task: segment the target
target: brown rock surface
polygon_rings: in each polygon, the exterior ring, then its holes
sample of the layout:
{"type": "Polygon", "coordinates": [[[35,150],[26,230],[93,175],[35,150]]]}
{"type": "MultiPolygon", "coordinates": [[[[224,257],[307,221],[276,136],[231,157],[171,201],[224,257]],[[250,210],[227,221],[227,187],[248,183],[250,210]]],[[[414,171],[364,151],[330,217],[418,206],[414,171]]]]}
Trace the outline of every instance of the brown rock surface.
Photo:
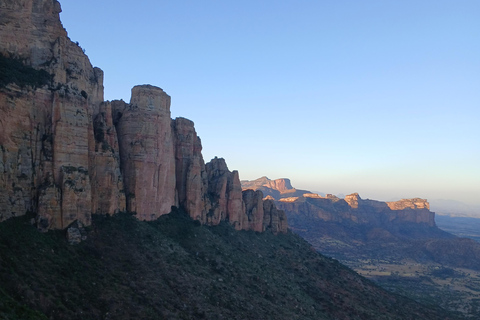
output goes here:
{"type": "Polygon", "coordinates": [[[95,117],[93,122],[94,138],[95,143],[94,150],[90,150],[90,174],[92,186],[92,213],[101,214],[111,214],[126,210],[126,200],[123,182],[123,177],[121,173],[120,164],[119,147],[116,130],[113,121],[112,103],[107,102],[101,104],[99,108],[99,112],[95,117]]]}
{"type": "Polygon", "coordinates": [[[243,229],[248,220],[245,211],[242,199],[242,191],[238,173],[237,171],[230,172],[224,159],[216,157],[206,164],[206,168],[208,176],[208,192],[212,201],[212,206],[207,218],[207,224],[216,225],[223,220],[227,220],[238,230],[243,229]]]}
{"type": "Polygon", "coordinates": [[[208,200],[207,194],[208,186],[208,179],[202,154],[201,153],[202,147],[200,138],[197,135],[192,121],[184,118],[177,118],[172,122],[174,131],[175,162],[176,182],[176,187],[179,206],[183,208],[194,219],[198,220],[203,223],[206,223],[207,219],[206,215],[211,205],[208,200]]]}
{"type": "Polygon", "coordinates": [[[263,193],[259,190],[255,191],[251,189],[242,191],[242,197],[245,204],[245,208],[248,219],[248,229],[260,232],[264,231],[264,227],[263,222],[264,218],[263,199],[263,193]]]}
{"type": "MultiPolygon", "coordinates": [[[[201,142],[195,131],[193,122],[184,118],[170,119],[170,97],[160,88],[148,85],[133,87],[130,105],[122,101],[103,102],[103,72],[91,65],[89,60],[77,43],[71,42],[59,19],[60,5],[57,0],[11,0],[0,2],[0,54],[3,61],[20,67],[26,75],[41,74],[43,78],[40,83],[9,78],[0,84],[0,221],[29,212],[36,213],[36,223],[40,230],[65,229],[75,224],[87,227],[91,222],[91,214],[111,214],[125,210],[136,212],[139,219],[152,220],[171,211],[171,206],[178,205],[200,222],[214,225],[225,219],[238,229],[263,231],[265,218],[261,193],[254,193],[247,214],[238,171],[229,172],[224,159],[215,159],[205,166],[201,151],[201,142]]],[[[281,213],[269,206],[268,227],[276,232],[287,229],[281,213]]],[[[288,179],[279,179],[269,184],[280,190],[292,189],[288,179]]]]}
{"type": "Polygon", "coordinates": [[[127,202],[127,210],[137,213],[137,217],[142,220],[153,220],[164,214],[169,213],[175,204],[175,162],[170,113],[170,97],[160,88],[148,85],[133,87],[131,101],[129,105],[118,103],[114,104],[114,112],[118,120],[116,126],[120,150],[120,156],[127,202]]]}
{"type": "Polygon", "coordinates": [[[403,199],[398,201],[392,202],[387,202],[387,205],[393,210],[403,210],[407,208],[414,209],[426,209],[430,210],[430,206],[426,199],[414,198],[412,199],[403,199]]]}
{"type": "Polygon", "coordinates": [[[265,200],[263,204],[264,212],[264,226],[265,230],[270,230],[274,233],[286,233],[288,228],[286,213],[282,210],[277,209],[274,201],[270,200],[265,200]]]}
{"type": "Polygon", "coordinates": [[[296,189],[292,187],[290,180],[285,178],[271,180],[265,176],[258,179],[251,181],[245,180],[241,181],[243,190],[251,189],[256,190],[261,190],[265,196],[271,196],[275,199],[278,200],[282,198],[292,197],[296,197],[301,196],[306,193],[310,193],[309,191],[296,189]]]}
{"type": "Polygon", "coordinates": [[[361,201],[362,200],[359,195],[358,193],[352,193],[354,194],[346,195],[344,199],[348,204],[351,208],[357,209],[359,206],[359,201],[361,201]]]}
{"type": "MultiPolygon", "coordinates": [[[[67,201],[71,200],[71,190],[65,185],[63,167],[85,168],[87,173],[90,163],[89,149],[93,146],[92,119],[103,96],[103,74],[101,70],[92,66],[80,47],[69,40],[59,20],[60,4],[54,0],[35,1],[29,0],[14,0],[0,3],[0,53],[7,57],[20,58],[26,66],[44,69],[53,76],[52,82],[40,88],[21,88],[12,83],[1,89],[0,96],[0,117],[5,120],[0,123],[4,175],[1,184],[4,196],[0,197],[2,212],[0,216],[2,220],[14,215],[21,215],[28,211],[38,212],[38,220],[42,224],[41,228],[65,228],[64,223],[68,222],[67,216],[76,216],[87,223],[90,219],[90,212],[92,205],[90,188],[77,188],[75,192],[77,196],[75,200],[79,208],[75,213],[63,212],[68,206],[67,201]]],[[[69,177],[76,181],[89,184],[90,177],[69,177]]]]}

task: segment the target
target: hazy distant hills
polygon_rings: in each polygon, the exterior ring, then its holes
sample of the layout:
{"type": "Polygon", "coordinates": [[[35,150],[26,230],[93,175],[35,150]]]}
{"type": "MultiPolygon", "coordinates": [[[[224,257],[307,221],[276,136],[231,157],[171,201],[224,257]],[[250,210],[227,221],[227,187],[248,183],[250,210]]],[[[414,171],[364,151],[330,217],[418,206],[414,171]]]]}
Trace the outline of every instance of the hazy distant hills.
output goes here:
{"type": "Polygon", "coordinates": [[[434,199],[430,201],[432,211],[436,212],[437,214],[461,217],[461,216],[466,217],[480,218],[480,206],[471,205],[459,201],[453,200],[438,199],[434,199]]]}
{"type": "MultiPolygon", "coordinates": [[[[299,193],[295,188],[290,189],[297,195],[288,197],[289,190],[269,190],[278,185],[291,185],[290,181],[286,184],[283,179],[273,180],[263,178],[251,183],[242,182],[243,188],[254,187],[267,191],[268,197],[274,197],[278,208],[284,210],[287,216],[290,228],[309,242],[321,253],[337,259],[390,290],[408,295],[422,301],[441,305],[446,308],[464,313],[470,317],[476,318],[480,317],[480,305],[476,302],[480,292],[480,244],[472,239],[460,238],[439,228],[436,223],[435,214],[426,200],[418,198],[387,202],[363,199],[357,194],[346,195],[343,199],[330,194],[316,194],[303,190],[299,193]]],[[[473,224],[457,222],[456,226],[462,230],[461,236],[469,235],[474,239],[473,224]]],[[[449,220],[441,219],[442,226],[451,225],[453,217],[449,220]]],[[[449,232],[454,230],[446,228],[449,232]]]]}
{"type": "Polygon", "coordinates": [[[268,195],[274,197],[278,208],[285,211],[291,228],[315,246],[319,251],[338,258],[352,250],[370,252],[372,248],[389,253],[387,248],[402,243],[401,247],[397,248],[396,256],[408,256],[419,261],[427,261],[438,262],[452,266],[465,267],[480,270],[480,244],[474,241],[465,241],[457,238],[452,234],[438,228],[435,222],[435,213],[431,211],[429,204],[426,200],[417,198],[390,202],[377,201],[368,199],[364,200],[357,194],[346,195],[344,200],[330,194],[324,196],[293,188],[289,179],[281,179],[273,180],[263,177],[250,182],[242,181],[242,188],[256,188],[262,190],[266,190],[268,195]],[[450,249],[459,246],[463,247],[455,254],[455,258],[447,257],[453,253],[450,249]]]}

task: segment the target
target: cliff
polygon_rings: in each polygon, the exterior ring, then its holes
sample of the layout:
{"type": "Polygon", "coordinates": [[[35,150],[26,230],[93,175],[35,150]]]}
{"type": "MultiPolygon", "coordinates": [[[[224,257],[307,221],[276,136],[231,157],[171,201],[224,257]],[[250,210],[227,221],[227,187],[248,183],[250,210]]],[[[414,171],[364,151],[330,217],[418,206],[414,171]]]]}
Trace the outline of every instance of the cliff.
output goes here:
{"type": "Polygon", "coordinates": [[[241,181],[243,191],[244,190],[252,189],[262,191],[265,196],[270,196],[276,199],[282,198],[293,197],[297,197],[310,192],[306,190],[299,190],[292,187],[290,179],[283,178],[272,180],[265,176],[258,179],[252,181],[244,180],[241,181]]]}
{"type": "Polygon", "coordinates": [[[335,228],[327,229],[326,225],[336,225],[343,230],[339,233],[350,233],[342,229],[352,227],[361,228],[355,232],[364,234],[367,239],[371,230],[386,230],[382,234],[394,237],[407,234],[414,237],[442,237],[447,236],[437,228],[435,222],[435,214],[429,210],[429,203],[424,199],[417,198],[411,199],[405,199],[394,202],[385,202],[367,199],[362,199],[358,193],[349,194],[342,199],[330,194],[323,196],[304,190],[298,190],[292,187],[289,179],[281,179],[273,180],[263,177],[253,181],[241,181],[244,189],[260,190],[268,196],[264,199],[274,200],[277,207],[285,212],[291,226],[295,229],[305,229],[306,225],[313,223],[321,226],[322,231],[336,238],[335,228]],[[416,230],[411,232],[408,230],[416,230]]]}
{"type": "Polygon", "coordinates": [[[170,212],[173,206],[182,208],[193,218],[204,224],[215,225],[226,219],[238,229],[262,231],[269,228],[276,232],[286,232],[286,221],[270,218],[279,214],[272,210],[266,213],[267,217],[252,217],[247,214],[238,172],[229,172],[224,159],[215,159],[206,165],[201,152],[202,146],[192,121],[182,118],[172,120],[170,112],[171,98],[160,88],[149,85],[136,86],[132,90],[130,104],[123,101],[103,101],[103,71],[93,67],[81,48],[70,40],[59,19],[60,5],[57,0],[13,0],[0,2],[0,67],[2,71],[0,88],[0,221],[30,212],[35,215],[35,223],[40,230],[65,229],[75,223],[80,227],[91,224],[92,214],[111,215],[125,210],[136,213],[139,220],[153,220],[170,212]],[[266,221],[260,227],[259,220],[266,221]]]}

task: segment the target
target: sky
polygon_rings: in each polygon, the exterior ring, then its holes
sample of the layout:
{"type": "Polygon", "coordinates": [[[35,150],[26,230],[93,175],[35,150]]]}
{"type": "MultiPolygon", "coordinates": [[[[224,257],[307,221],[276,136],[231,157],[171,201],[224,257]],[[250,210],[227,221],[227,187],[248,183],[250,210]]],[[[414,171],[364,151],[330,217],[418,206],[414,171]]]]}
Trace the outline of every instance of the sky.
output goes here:
{"type": "Polygon", "coordinates": [[[290,178],[295,188],[335,194],[359,193],[363,199],[396,200],[404,198],[450,199],[480,206],[480,1],[476,0],[294,0],[241,0],[165,0],[126,1],[60,0],[62,5],[61,19],[72,41],[78,41],[94,65],[104,70],[105,100],[123,99],[128,103],[132,86],[143,84],[160,86],[172,97],[171,116],[192,119],[203,144],[205,162],[216,156],[225,158],[230,170],[239,170],[241,180],[252,180],[265,175],[271,179],[290,178]]]}

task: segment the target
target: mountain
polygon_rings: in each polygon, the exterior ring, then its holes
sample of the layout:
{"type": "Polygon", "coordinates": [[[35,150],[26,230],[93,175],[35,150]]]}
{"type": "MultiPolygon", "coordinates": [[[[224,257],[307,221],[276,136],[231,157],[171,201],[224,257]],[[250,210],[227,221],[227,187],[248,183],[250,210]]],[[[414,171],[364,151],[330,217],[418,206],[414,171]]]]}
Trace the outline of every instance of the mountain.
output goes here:
{"type": "Polygon", "coordinates": [[[60,5],[57,0],[0,0],[0,225],[0,318],[6,319],[367,319],[456,319],[436,306],[424,306],[404,297],[389,293],[332,259],[322,256],[303,240],[289,232],[285,212],[277,208],[273,200],[264,198],[260,191],[242,190],[238,172],[229,170],[224,159],[216,158],[205,164],[201,151],[202,146],[192,121],[184,118],[170,119],[170,97],[159,87],[148,85],[134,86],[129,104],[121,100],[103,101],[103,72],[91,64],[81,47],[70,40],[59,19],[60,5]]]}
{"type": "Polygon", "coordinates": [[[291,233],[274,235],[270,232],[238,231],[230,224],[223,222],[216,226],[201,225],[179,209],[154,221],[141,221],[128,214],[122,213],[112,216],[93,215],[92,226],[84,229],[87,239],[76,246],[70,246],[64,237],[65,231],[38,232],[31,224],[29,216],[13,218],[0,224],[0,319],[117,319],[293,319],[399,319],[461,319],[435,306],[427,307],[401,296],[387,292],[336,261],[319,254],[301,238],[291,233]]]}
{"type": "Polygon", "coordinates": [[[270,180],[265,177],[252,181],[242,181],[242,188],[246,190],[252,188],[263,192],[274,199],[277,207],[286,211],[291,228],[302,229],[310,227],[314,224],[323,229],[324,234],[334,237],[338,237],[339,233],[323,226],[329,224],[335,224],[337,230],[341,228],[345,229],[342,233],[348,232],[347,228],[357,230],[353,234],[360,238],[365,239],[369,237],[369,233],[376,232],[381,229],[383,237],[406,237],[410,238],[449,237],[453,236],[437,228],[435,224],[435,214],[429,210],[429,205],[426,200],[417,198],[390,202],[384,202],[367,199],[362,199],[358,193],[351,194],[342,199],[330,194],[323,196],[304,190],[299,191],[291,186],[290,180],[286,179],[270,180]]]}
{"type": "Polygon", "coordinates": [[[438,199],[432,199],[431,202],[432,209],[436,211],[438,214],[451,216],[454,217],[465,217],[480,218],[480,206],[467,204],[459,201],[454,200],[438,199]]]}
{"type": "MultiPolygon", "coordinates": [[[[447,309],[460,312],[471,318],[479,318],[480,311],[476,298],[480,293],[480,282],[476,280],[480,275],[480,243],[471,239],[459,238],[437,227],[435,213],[431,212],[427,200],[418,198],[387,202],[363,199],[356,193],[347,196],[343,199],[330,194],[323,196],[307,192],[300,196],[274,199],[278,208],[285,211],[292,231],[300,235],[315,247],[321,253],[337,259],[391,291],[404,294],[424,303],[438,304],[447,309]]],[[[478,236],[472,221],[457,221],[457,226],[461,226],[461,230],[457,230],[458,234],[473,237],[478,236]]],[[[448,232],[453,232],[452,218],[446,222],[441,216],[441,224],[448,232]]],[[[263,183],[262,188],[275,188],[274,183],[269,186],[263,183]]],[[[255,186],[255,184],[244,183],[243,188],[255,186]]]]}
{"type": "Polygon", "coordinates": [[[93,66],[81,48],[70,40],[59,19],[60,4],[53,0],[15,0],[0,2],[0,64],[2,75],[0,86],[0,172],[0,221],[33,212],[36,225],[40,230],[64,229],[76,226],[69,235],[78,235],[78,228],[91,225],[92,215],[112,215],[122,211],[135,212],[138,219],[150,221],[170,212],[173,206],[181,208],[203,224],[214,225],[227,220],[238,230],[245,230],[287,232],[286,216],[269,201],[255,203],[256,221],[246,213],[238,172],[229,170],[224,159],[216,158],[205,164],[201,151],[202,146],[192,121],[184,118],[170,119],[171,98],[160,88],[148,84],[133,87],[130,103],[122,101],[103,101],[103,71],[93,66]]]}
{"type": "Polygon", "coordinates": [[[270,196],[276,199],[290,197],[300,196],[306,193],[310,192],[305,190],[300,190],[293,188],[289,179],[284,178],[273,180],[271,180],[264,176],[258,179],[250,181],[246,180],[241,180],[242,189],[246,190],[247,189],[259,190],[263,192],[264,196],[270,196]]]}
{"type": "MultiPolygon", "coordinates": [[[[355,256],[360,252],[377,255],[381,252],[388,256],[392,256],[391,249],[392,245],[396,247],[395,257],[402,256],[414,259],[420,262],[430,261],[453,267],[463,267],[475,270],[480,270],[480,243],[460,238],[438,228],[435,222],[435,213],[430,211],[429,203],[424,199],[416,198],[390,202],[385,202],[367,199],[362,199],[358,193],[351,194],[342,199],[330,194],[323,196],[306,191],[301,196],[291,197],[279,197],[275,198],[276,207],[285,211],[291,228],[311,243],[321,252],[339,259],[346,256],[355,256]]],[[[252,182],[243,181],[242,185],[244,189],[252,187],[266,189],[270,189],[268,198],[277,191],[287,195],[289,190],[297,190],[292,187],[289,179],[287,186],[291,189],[278,190],[278,182],[272,182],[265,178],[261,178],[252,182]]]]}

